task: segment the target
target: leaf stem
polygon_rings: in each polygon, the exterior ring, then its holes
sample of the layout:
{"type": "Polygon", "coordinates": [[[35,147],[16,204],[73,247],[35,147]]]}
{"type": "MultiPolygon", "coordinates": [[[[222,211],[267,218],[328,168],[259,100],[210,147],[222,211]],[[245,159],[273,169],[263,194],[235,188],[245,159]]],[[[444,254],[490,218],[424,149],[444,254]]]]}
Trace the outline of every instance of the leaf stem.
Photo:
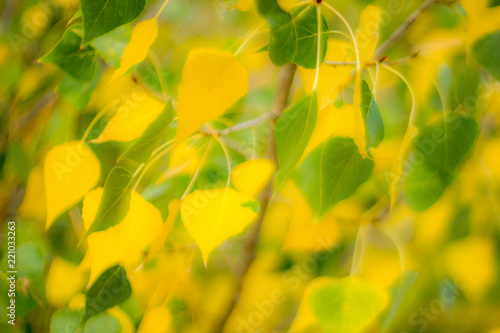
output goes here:
{"type": "Polygon", "coordinates": [[[222,136],[226,135],[248,128],[258,125],[263,122],[271,118],[273,113],[269,112],[268,112],[254,119],[244,122],[240,123],[228,128],[220,130],[215,130],[215,129],[208,131],[199,131],[203,134],[208,135],[222,136]]]}
{"type": "Polygon", "coordinates": [[[234,54],[237,55],[242,51],[254,35],[261,29],[264,24],[265,23],[260,23],[256,28],[252,29],[248,35],[239,47],[234,54]]]}
{"type": "Polygon", "coordinates": [[[356,65],[357,71],[361,71],[361,64],[359,50],[356,38],[353,31],[351,27],[347,21],[339,11],[338,11],[330,5],[325,1],[321,2],[323,4],[335,14],[344,24],[348,30],[355,48],[356,58],[356,65]]]}
{"type": "Polygon", "coordinates": [[[214,138],[212,137],[209,141],[207,148],[199,163],[197,168],[188,186],[182,196],[180,200],[183,201],[186,196],[192,189],[198,177],[201,170],[201,168],[207,156],[213,142],[214,138]]]}
{"type": "Polygon", "coordinates": [[[110,103],[105,107],[97,114],[89,125],[87,129],[82,137],[81,141],[84,142],[87,140],[88,136],[93,128],[99,120],[103,117],[105,113],[111,109],[115,104],[114,103],[110,103]]]}
{"type": "Polygon", "coordinates": [[[321,60],[321,7],[319,3],[316,5],[317,25],[317,47],[316,64],[316,68],[315,77],[312,89],[312,91],[317,91],[317,87],[318,85],[321,60]]]}

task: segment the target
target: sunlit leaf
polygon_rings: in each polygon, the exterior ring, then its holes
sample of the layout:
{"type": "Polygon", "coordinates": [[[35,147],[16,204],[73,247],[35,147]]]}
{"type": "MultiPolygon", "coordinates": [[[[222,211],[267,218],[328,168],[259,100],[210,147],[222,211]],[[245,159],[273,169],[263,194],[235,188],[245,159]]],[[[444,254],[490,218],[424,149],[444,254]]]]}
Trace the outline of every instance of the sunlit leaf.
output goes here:
{"type": "Polygon", "coordinates": [[[84,289],[85,280],[85,276],[76,264],[59,257],[53,257],[47,277],[45,289],[47,300],[52,306],[61,307],[65,306],[73,296],[84,289]]]}
{"type": "Polygon", "coordinates": [[[79,202],[87,192],[96,186],[100,176],[101,167],[98,159],[89,147],[80,141],[72,141],[53,147],[47,154],[44,164],[44,173],[45,191],[47,202],[47,212],[46,229],[48,229],[59,215],[79,202]]]}
{"type": "Polygon", "coordinates": [[[130,95],[126,101],[119,107],[115,115],[111,119],[103,131],[98,138],[91,141],[94,143],[101,143],[111,141],[127,142],[139,138],[150,124],[155,120],[165,107],[164,103],[156,98],[145,92],[130,95]]]}
{"type": "Polygon", "coordinates": [[[206,190],[197,190],[185,197],[181,204],[180,210],[183,223],[189,233],[194,239],[198,245],[202,253],[204,261],[207,262],[210,252],[225,240],[240,233],[249,224],[256,218],[259,208],[258,203],[250,196],[230,188],[224,189],[206,190]]]}
{"type": "Polygon", "coordinates": [[[255,197],[260,193],[269,182],[275,171],[275,166],[272,161],[265,159],[253,159],[237,165],[233,170],[231,176],[231,180],[235,188],[240,191],[255,197]]]}
{"type": "Polygon", "coordinates": [[[222,115],[226,110],[247,93],[248,87],[248,75],[238,62],[236,56],[226,51],[214,49],[195,49],[190,52],[182,73],[182,80],[179,86],[179,101],[177,109],[178,123],[176,142],[180,142],[198,129],[202,124],[215,119],[222,115]]]}
{"type": "Polygon", "coordinates": [[[165,333],[169,332],[170,325],[171,321],[171,317],[170,313],[168,309],[165,305],[160,305],[160,306],[153,308],[147,310],[145,314],[137,331],[137,333],[165,333]]]}
{"type": "Polygon", "coordinates": [[[171,99],[166,105],[161,114],[151,123],[149,125],[138,140],[133,143],[119,158],[119,162],[125,159],[131,159],[137,162],[142,162],[146,161],[157,147],[161,140],[168,130],[174,119],[175,115],[173,109],[171,99]]]}

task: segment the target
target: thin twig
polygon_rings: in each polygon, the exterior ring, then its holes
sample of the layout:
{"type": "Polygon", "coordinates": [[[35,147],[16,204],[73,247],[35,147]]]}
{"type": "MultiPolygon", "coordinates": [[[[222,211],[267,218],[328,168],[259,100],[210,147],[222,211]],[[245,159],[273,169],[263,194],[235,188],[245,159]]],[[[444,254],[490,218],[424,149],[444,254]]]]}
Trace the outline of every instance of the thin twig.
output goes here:
{"type": "Polygon", "coordinates": [[[427,0],[410,15],[406,19],[399,28],[395,30],[393,34],[383,43],[378,47],[374,54],[375,58],[381,57],[392,45],[402,37],[403,37],[406,32],[409,28],[418,18],[421,14],[431,6],[439,0],[427,0]]]}
{"type": "MultiPolygon", "coordinates": [[[[246,235],[244,242],[240,260],[240,264],[235,272],[235,293],[224,313],[214,324],[212,332],[218,333],[223,332],[226,323],[230,317],[237,304],[244,282],[245,277],[251,265],[255,258],[257,245],[260,235],[261,227],[273,194],[273,179],[271,179],[259,197],[260,213],[256,221],[250,228],[246,235]]],[[[270,114],[274,115],[273,120],[278,118],[287,105],[293,80],[296,70],[296,65],[290,64],[281,68],[277,82],[277,88],[275,96],[273,108],[270,114]]],[[[275,149],[274,130],[274,123],[273,121],[271,134],[268,140],[268,146],[267,157],[277,162],[275,149]]]]}

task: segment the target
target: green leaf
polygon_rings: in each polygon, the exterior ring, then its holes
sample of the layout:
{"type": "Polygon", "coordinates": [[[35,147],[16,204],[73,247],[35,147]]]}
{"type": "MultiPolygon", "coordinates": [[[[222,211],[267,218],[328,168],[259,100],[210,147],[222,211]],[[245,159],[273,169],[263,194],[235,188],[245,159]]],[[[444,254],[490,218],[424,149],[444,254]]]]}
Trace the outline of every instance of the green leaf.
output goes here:
{"type": "Polygon", "coordinates": [[[459,108],[470,114],[475,113],[477,101],[479,94],[478,90],[480,83],[480,77],[479,73],[476,69],[466,65],[467,64],[460,63],[458,68],[454,76],[448,99],[448,106],[450,111],[458,111],[457,108],[459,108]]]}
{"type": "Polygon", "coordinates": [[[125,159],[131,159],[137,162],[142,162],[147,160],[158,145],[164,135],[165,135],[174,119],[175,115],[171,100],[169,100],[161,114],[151,123],[140,137],[119,157],[118,162],[122,161],[125,159]]]}
{"type": "Polygon", "coordinates": [[[86,45],[91,41],[98,37],[110,32],[120,26],[131,22],[139,16],[143,10],[145,5],[145,0],[81,0],[80,3],[82,13],[84,33],[82,44],[86,45]]]}
{"type": "Polygon", "coordinates": [[[82,83],[75,80],[70,76],[66,76],[60,83],[57,88],[57,92],[75,109],[84,110],[90,100],[93,93],[100,79],[100,73],[98,73],[93,80],[87,83],[82,83]]]}
{"type": "Polygon", "coordinates": [[[62,70],[66,72],[78,81],[87,82],[92,81],[97,72],[98,66],[98,56],[94,49],[90,46],[80,47],[82,39],[75,31],[78,27],[73,26],[64,33],[61,39],[51,51],[38,60],[44,63],[51,63],[57,66],[62,70]]]}
{"type": "MultiPolygon", "coordinates": [[[[75,333],[79,332],[78,327],[82,317],[83,312],[80,310],[63,309],[54,313],[51,318],[50,325],[50,332],[57,333],[75,333]]],[[[112,316],[106,313],[102,313],[90,319],[80,332],[85,333],[99,333],[103,332],[110,333],[119,333],[121,329],[120,323],[112,316]]]]}
{"type": "Polygon", "coordinates": [[[124,268],[118,264],[109,268],[101,274],[88,290],[85,294],[86,300],[84,317],[82,317],[81,324],[87,323],[87,320],[108,309],[125,301],[131,296],[132,290],[124,268]]]}
{"type": "Polygon", "coordinates": [[[91,234],[91,233],[105,230],[121,222],[125,217],[129,209],[131,194],[131,185],[132,175],[125,168],[119,167],[114,167],[108,176],[104,185],[103,195],[94,220],[87,231],[85,237],[91,234]]]}
{"type": "Polygon", "coordinates": [[[130,40],[131,34],[131,29],[127,29],[124,25],[107,34],[93,40],[91,44],[95,49],[101,58],[102,58],[110,65],[117,68],[120,64],[121,58],[125,48],[130,40]]]}
{"type": "Polygon", "coordinates": [[[498,80],[500,80],[500,31],[497,31],[478,40],[472,47],[472,53],[480,65],[486,69],[498,80]]]}
{"type": "Polygon", "coordinates": [[[378,107],[371,92],[367,83],[363,80],[361,84],[362,101],[361,102],[361,110],[364,122],[366,135],[365,139],[366,145],[366,149],[373,147],[378,147],[379,143],[383,140],[384,134],[384,127],[382,119],[380,115],[378,107]]]}
{"type": "Polygon", "coordinates": [[[17,249],[17,262],[18,278],[22,277],[35,278],[41,274],[44,264],[44,260],[43,253],[39,246],[31,242],[20,245],[17,249]]]}
{"type": "Polygon", "coordinates": [[[52,315],[50,322],[50,332],[65,333],[73,333],[77,332],[80,320],[82,316],[82,311],[76,310],[64,309],[56,312],[52,315]]]}
{"type": "Polygon", "coordinates": [[[317,93],[313,92],[284,111],[277,121],[275,128],[275,133],[276,151],[278,159],[279,169],[276,178],[276,183],[278,187],[286,180],[299,161],[308,143],[315,126],[318,111],[317,100],[317,93]]]}
{"type": "Polygon", "coordinates": [[[291,62],[294,56],[296,48],[296,34],[293,20],[290,14],[281,9],[276,0],[257,0],[257,7],[260,14],[265,17],[271,29],[270,34],[270,39],[268,49],[270,58],[273,63],[278,66],[281,66],[291,62]]]}
{"type": "Polygon", "coordinates": [[[454,114],[440,119],[435,123],[421,129],[415,138],[403,166],[402,183],[402,191],[406,200],[411,207],[418,210],[423,210],[428,208],[437,201],[444,191],[454,178],[455,170],[471,148],[479,132],[479,127],[475,120],[454,114]]]}
{"type": "Polygon", "coordinates": [[[307,300],[311,312],[316,319],[323,330],[328,333],[354,333],[361,332],[369,326],[385,308],[388,302],[388,295],[384,290],[371,285],[357,278],[352,277],[348,277],[341,279],[330,279],[311,289],[307,300]]]}
{"type": "MultiPolygon", "coordinates": [[[[312,69],[316,68],[317,53],[318,33],[317,15],[316,6],[305,6],[297,9],[293,12],[292,17],[295,23],[296,39],[296,44],[295,53],[292,61],[296,64],[308,69],[312,69]]],[[[320,63],[323,63],[327,50],[328,34],[329,28],[326,20],[322,17],[320,56],[320,63]]]]}
{"type": "Polygon", "coordinates": [[[308,155],[295,173],[294,179],[298,187],[305,196],[312,208],[318,218],[323,216],[339,202],[353,195],[359,186],[369,178],[372,172],[374,165],[373,161],[361,155],[357,146],[351,138],[337,137],[332,137],[321,144],[308,155]]]}

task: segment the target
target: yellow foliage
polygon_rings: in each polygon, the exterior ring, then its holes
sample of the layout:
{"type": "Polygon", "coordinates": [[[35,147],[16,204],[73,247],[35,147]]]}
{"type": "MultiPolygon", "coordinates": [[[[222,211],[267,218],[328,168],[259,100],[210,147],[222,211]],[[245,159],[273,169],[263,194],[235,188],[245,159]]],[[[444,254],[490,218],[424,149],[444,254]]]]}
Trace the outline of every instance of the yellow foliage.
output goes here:
{"type": "Polygon", "coordinates": [[[137,332],[140,333],[165,333],[170,332],[170,327],[171,317],[170,313],[168,309],[165,305],[161,305],[150,309],[146,311],[137,332]]]}
{"type": "Polygon", "coordinates": [[[108,313],[118,321],[120,325],[121,329],[120,333],[133,333],[135,332],[135,328],[133,323],[128,314],[123,311],[120,307],[116,306],[108,310],[108,313]]]}
{"type": "Polygon", "coordinates": [[[155,238],[151,245],[146,261],[153,257],[157,253],[162,249],[168,236],[173,227],[175,221],[178,215],[180,207],[180,200],[172,200],[168,206],[168,216],[166,220],[163,224],[161,228],[160,232],[155,238]]]}
{"type": "Polygon", "coordinates": [[[58,308],[64,307],[72,298],[76,294],[84,289],[86,278],[79,266],[59,257],[53,257],[52,262],[47,277],[45,289],[45,294],[48,302],[52,305],[58,308]]]}
{"type": "Polygon", "coordinates": [[[360,57],[361,62],[367,62],[372,60],[375,49],[377,45],[379,34],[378,32],[380,27],[381,15],[381,10],[378,6],[369,5],[361,12],[360,17],[360,21],[358,29],[355,35],[359,51],[360,57]]]}
{"type": "Polygon", "coordinates": [[[119,107],[116,113],[111,119],[103,131],[98,138],[91,141],[94,143],[99,143],[111,141],[127,142],[136,139],[141,136],[144,131],[148,126],[160,114],[166,104],[147,93],[145,94],[138,94],[130,96],[125,103],[119,107]]]}
{"type": "Polygon", "coordinates": [[[46,208],[45,189],[43,177],[43,171],[41,166],[37,166],[32,169],[29,176],[23,201],[17,212],[21,216],[31,218],[38,220],[44,220],[46,215],[46,208]]]}
{"type": "MultiPolygon", "coordinates": [[[[92,282],[107,268],[116,263],[121,263],[126,267],[142,259],[143,251],[148,245],[150,245],[160,230],[162,225],[162,220],[161,215],[158,209],[150,203],[143,199],[141,195],[133,191],[131,198],[129,210],[124,219],[118,224],[103,231],[96,232],[88,236],[88,252],[90,260],[90,281],[92,282]]],[[[94,218],[102,196],[103,188],[97,188],[85,196],[82,213],[83,222],[86,230],[89,228],[94,218]]]]}
{"type": "Polygon", "coordinates": [[[482,297],[495,280],[497,276],[495,249],[495,245],[490,240],[472,236],[468,238],[456,241],[447,246],[444,253],[444,261],[446,270],[451,278],[455,280],[459,286],[468,297],[476,299],[482,297]]]}
{"type": "Polygon", "coordinates": [[[179,101],[177,110],[178,120],[178,127],[176,135],[176,142],[178,143],[189,136],[205,123],[221,116],[226,110],[247,93],[248,87],[248,75],[238,62],[236,56],[226,51],[214,49],[195,49],[190,52],[182,73],[182,80],[179,86],[179,101]]]}
{"type": "Polygon", "coordinates": [[[230,188],[221,188],[223,189],[205,190],[197,190],[186,196],[181,204],[181,216],[185,227],[196,242],[202,253],[203,259],[205,263],[207,262],[210,252],[225,240],[240,233],[249,224],[256,218],[257,214],[256,208],[257,202],[249,195],[230,188]]]}
{"type": "Polygon", "coordinates": [[[56,218],[65,211],[80,201],[88,191],[95,187],[100,177],[100,162],[90,148],[84,143],[80,141],[73,141],[55,146],[47,153],[44,164],[44,174],[45,192],[47,203],[47,209],[46,230],[50,227],[56,218]]]}
{"type": "Polygon", "coordinates": [[[260,193],[269,182],[274,173],[276,168],[274,163],[272,161],[265,159],[252,159],[254,160],[249,160],[238,165],[233,169],[231,176],[231,180],[235,188],[240,191],[255,197],[260,193]]]}

